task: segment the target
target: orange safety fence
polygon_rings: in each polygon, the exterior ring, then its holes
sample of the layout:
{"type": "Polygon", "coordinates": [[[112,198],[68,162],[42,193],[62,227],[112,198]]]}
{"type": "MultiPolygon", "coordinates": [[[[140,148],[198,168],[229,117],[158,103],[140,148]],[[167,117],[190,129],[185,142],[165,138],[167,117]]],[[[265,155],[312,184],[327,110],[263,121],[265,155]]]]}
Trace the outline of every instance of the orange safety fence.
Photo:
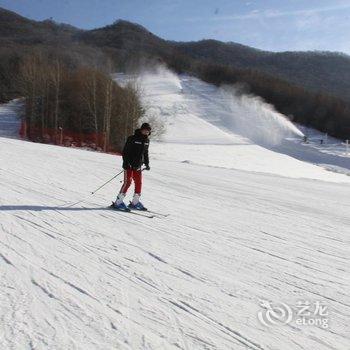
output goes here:
{"type": "Polygon", "coordinates": [[[109,153],[120,154],[115,148],[110,145],[105,145],[105,133],[82,133],[76,132],[66,129],[59,128],[59,129],[35,127],[31,126],[31,127],[28,126],[25,120],[22,120],[19,132],[20,137],[23,139],[27,139],[31,141],[65,146],[68,147],[80,147],[92,149],[98,151],[105,151],[109,153]]]}

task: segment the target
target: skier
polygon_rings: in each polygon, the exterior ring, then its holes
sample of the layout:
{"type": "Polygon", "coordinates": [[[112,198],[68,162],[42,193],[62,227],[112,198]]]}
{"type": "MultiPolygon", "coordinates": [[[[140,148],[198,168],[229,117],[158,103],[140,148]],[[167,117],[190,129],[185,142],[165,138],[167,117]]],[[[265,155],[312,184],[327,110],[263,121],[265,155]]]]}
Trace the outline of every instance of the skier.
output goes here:
{"type": "Polygon", "coordinates": [[[147,210],[140,201],[142,182],[142,172],[141,168],[144,163],[145,165],[145,170],[150,170],[149,163],[149,157],[148,153],[149,145],[149,136],[151,132],[151,126],[147,123],[143,123],[141,127],[135,130],[134,135],[128,137],[124,147],[122,155],[123,157],[124,181],[116,200],[113,204],[113,207],[119,210],[128,211],[132,209],[141,210],[147,210]],[[135,190],[133,198],[128,207],[125,205],[124,200],[126,194],[133,180],[135,185],[135,190]]]}

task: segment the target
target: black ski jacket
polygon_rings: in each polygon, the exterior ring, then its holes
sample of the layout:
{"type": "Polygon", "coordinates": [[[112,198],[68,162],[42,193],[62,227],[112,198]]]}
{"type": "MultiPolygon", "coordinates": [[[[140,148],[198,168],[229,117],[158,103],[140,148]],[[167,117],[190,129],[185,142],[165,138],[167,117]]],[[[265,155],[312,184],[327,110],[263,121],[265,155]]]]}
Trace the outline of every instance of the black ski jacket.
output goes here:
{"type": "Polygon", "coordinates": [[[149,166],[149,157],[148,153],[149,143],[150,142],[148,136],[143,135],[140,129],[136,129],[133,135],[128,137],[124,147],[122,155],[123,155],[123,169],[132,169],[136,170],[141,168],[142,164],[149,166]]]}

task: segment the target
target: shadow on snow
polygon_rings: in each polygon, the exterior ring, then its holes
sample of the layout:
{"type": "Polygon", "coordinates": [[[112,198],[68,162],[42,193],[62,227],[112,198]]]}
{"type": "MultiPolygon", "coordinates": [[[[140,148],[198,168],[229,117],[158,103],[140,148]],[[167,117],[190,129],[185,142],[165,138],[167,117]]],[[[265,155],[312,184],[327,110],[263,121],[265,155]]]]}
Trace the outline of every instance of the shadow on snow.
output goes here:
{"type": "Polygon", "coordinates": [[[1,205],[0,207],[0,211],[90,211],[105,210],[109,207],[92,207],[88,208],[84,207],[70,207],[50,206],[46,206],[26,205],[1,205]]]}

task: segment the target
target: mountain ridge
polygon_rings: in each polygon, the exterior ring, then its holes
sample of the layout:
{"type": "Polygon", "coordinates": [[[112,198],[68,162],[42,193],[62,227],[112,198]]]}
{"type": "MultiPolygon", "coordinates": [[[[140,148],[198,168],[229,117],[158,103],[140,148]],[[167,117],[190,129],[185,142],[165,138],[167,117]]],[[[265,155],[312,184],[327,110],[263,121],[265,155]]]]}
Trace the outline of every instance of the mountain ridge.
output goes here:
{"type": "Polygon", "coordinates": [[[82,29],[63,23],[57,23],[53,20],[35,21],[3,8],[0,8],[0,42],[4,45],[18,44],[23,45],[34,45],[43,44],[53,45],[60,43],[69,45],[81,44],[98,48],[119,50],[114,56],[120,55],[126,61],[129,53],[163,58],[171,56],[175,53],[184,55],[190,59],[211,63],[226,65],[238,69],[247,69],[270,75],[315,92],[327,93],[350,102],[350,56],[346,54],[328,51],[287,51],[275,52],[257,49],[240,43],[232,42],[224,42],[213,39],[205,39],[197,41],[180,42],[164,39],[154,34],[143,26],[126,20],[120,19],[109,25],[93,29],[82,29]]]}

